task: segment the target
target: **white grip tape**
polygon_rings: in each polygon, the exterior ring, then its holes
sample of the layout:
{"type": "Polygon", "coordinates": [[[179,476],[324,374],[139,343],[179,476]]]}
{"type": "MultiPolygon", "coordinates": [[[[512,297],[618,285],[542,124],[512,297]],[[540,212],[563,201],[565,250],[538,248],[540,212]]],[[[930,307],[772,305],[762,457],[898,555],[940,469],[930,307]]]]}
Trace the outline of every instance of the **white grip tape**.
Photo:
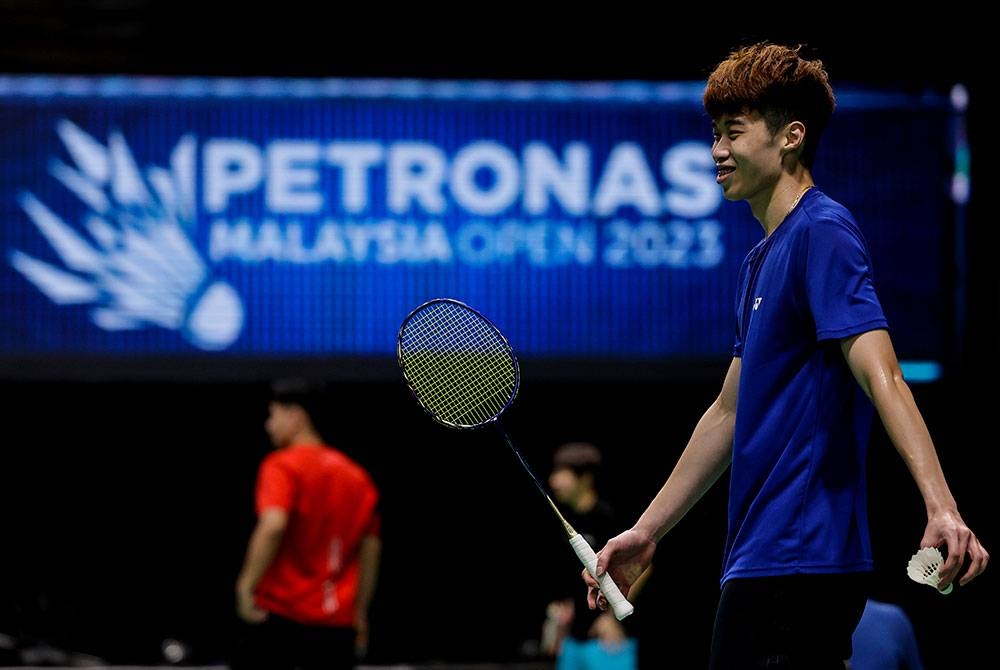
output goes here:
{"type": "MultiPolygon", "coordinates": [[[[602,592],[609,603],[617,619],[621,620],[633,613],[634,607],[623,595],[617,585],[606,571],[598,580],[602,592]]],[[[582,535],[576,534],[570,538],[569,542],[580,560],[592,576],[596,574],[597,562],[596,553],[582,535]]]]}

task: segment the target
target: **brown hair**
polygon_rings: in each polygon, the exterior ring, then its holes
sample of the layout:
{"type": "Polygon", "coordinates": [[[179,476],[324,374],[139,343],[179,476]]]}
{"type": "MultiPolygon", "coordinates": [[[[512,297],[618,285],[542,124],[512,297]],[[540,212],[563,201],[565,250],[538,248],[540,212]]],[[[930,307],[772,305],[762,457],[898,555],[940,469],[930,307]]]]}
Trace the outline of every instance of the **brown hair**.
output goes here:
{"type": "Polygon", "coordinates": [[[802,121],[807,130],[801,156],[802,163],[807,167],[812,167],[819,140],[836,105],[835,97],[823,64],[820,60],[806,60],[799,55],[803,46],[792,47],[761,42],[734,50],[726,60],[722,61],[709,76],[703,97],[704,109],[713,120],[725,114],[760,113],[772,133],[776,133],[785,125],[794,120],[802,121]]]}

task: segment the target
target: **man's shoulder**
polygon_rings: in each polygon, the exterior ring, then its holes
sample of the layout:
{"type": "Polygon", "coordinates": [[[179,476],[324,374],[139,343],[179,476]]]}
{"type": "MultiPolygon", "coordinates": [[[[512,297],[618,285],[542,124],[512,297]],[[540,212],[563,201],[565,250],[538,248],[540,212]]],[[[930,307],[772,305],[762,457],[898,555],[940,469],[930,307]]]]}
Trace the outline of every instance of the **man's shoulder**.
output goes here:
{"type": "Polygon", "coordinates": [[[855,217],[848,207],[819,189],[814,187],[810,198],[804,200],[802,209],[809,214],[804,220],[814,225],[818,225],[834,223],[846,223],[852,226],[856,226],[855,217]]]}
{"type": "Polygon", "coordinates": [[[851,211],[843,204],[821,192],[817,192],[813,198],[803,206],[803,215],[797,218],[793,225],[789,227],[789,237],[795,239],[819,237],[820,239],[841,237],[860,238],[864,237],[862,230],[851,211]]]}
{"type": "Polygon", "coordinates": [[[895,619],[902,620],[909,620],[901,606],[891,603],[869,600],[866,606],[866,613],[881,620],[895,619]]]}

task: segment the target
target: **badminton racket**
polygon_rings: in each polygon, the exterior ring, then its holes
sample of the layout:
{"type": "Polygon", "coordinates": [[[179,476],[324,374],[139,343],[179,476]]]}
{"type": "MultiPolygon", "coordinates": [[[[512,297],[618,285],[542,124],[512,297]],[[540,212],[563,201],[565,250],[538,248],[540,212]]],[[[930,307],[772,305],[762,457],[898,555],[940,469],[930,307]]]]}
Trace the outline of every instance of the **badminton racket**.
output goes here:
{"type": "Polygon", "coordinates": [[[420,305],[408,314],[402,323],[397,336],[397,360],[404,378],[417,402],[436,422],[453,429],[475,429],[490,425],[495,427],[563,525],[570,545],[583,565],[597,580],[617,619],[622,620],[633,612],[633,606],[624,596],[608,573],[596,578],[597,558],[594,550],[564,517],[541,482],[513,442],[499,420],[501,415],[512,403],[518,391],[520,378],[518,362],[514,350],[499,329],[481,313],[463,302],[449,298],[435,298],[420,305]]]}

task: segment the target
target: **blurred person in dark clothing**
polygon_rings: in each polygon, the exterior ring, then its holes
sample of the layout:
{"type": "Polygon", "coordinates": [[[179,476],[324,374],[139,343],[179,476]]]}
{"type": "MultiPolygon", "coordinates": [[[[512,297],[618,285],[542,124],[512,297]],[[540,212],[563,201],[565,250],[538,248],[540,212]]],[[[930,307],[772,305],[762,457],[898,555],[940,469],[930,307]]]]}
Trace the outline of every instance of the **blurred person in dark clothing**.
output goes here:
{"type": "MultiPolygon", "coordinates": [[[[556,658],[556,670],[584,670],[598,668],[605,670],[635,670],[637,666],[637,642],[629,618],[619,622],[612,613],[589,609],[585,590],[580,590],[578,574],[574,571],[567,571],[558,597],[548,604],[542,634],[541,650],[545,655],[556,658]]],[[[571,442],[560,445],[553,455],[553,467],[548,479],[549,488],[560,511],[573,528],[594,547],[601,546],[620,528],[613,506],[599,494],[598,481],[602,463],[602,454],[594,444],[586,442],[571,442]]],[[[633,585],[632,598],[638,594],[638,588],[633,585]]],[[[566,552],[574,560],[578,560],[570,550],[566,552]]]]}

